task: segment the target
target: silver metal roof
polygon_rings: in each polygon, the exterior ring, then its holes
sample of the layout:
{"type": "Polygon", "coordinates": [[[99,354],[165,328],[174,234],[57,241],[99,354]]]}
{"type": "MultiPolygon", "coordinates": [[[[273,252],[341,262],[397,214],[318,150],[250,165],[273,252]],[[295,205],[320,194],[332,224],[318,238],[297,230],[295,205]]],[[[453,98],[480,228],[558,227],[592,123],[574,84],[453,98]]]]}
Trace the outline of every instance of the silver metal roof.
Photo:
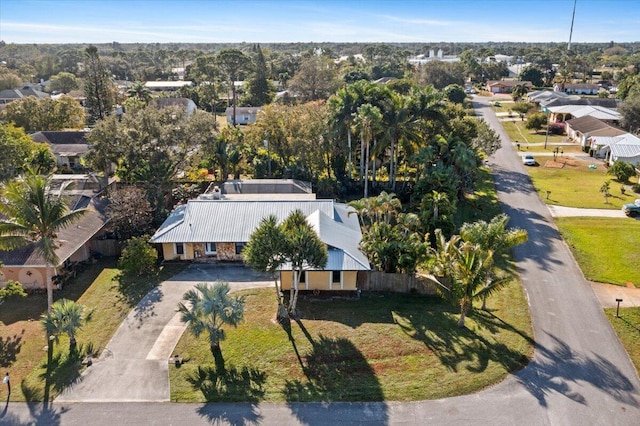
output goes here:
{"type": "Polygon", "coordinates": [[[263,218],[274,214],[280,222],[297,209],[301,210],[322,241],[329,246],[329,261],[325,269],[338,270],[369,270],[368,258],[358,249],[362,236],[357,215],[348,213],[355,210],[344,204],[336,203],[332,200],[255,200],[251,201],[237,200],[191,200],[186,204],[176,208],[151,238],[151,243],[191,243],[214,242],[247,242],[251,234],[263,218]]]}

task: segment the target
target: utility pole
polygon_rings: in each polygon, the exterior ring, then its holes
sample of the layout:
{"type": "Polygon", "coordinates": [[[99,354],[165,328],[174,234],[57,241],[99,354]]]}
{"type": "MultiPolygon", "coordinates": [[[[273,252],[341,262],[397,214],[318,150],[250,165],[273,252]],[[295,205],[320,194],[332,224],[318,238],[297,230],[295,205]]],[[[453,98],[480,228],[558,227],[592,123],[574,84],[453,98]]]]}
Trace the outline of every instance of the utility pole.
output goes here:
{"type": "Polygon", "coordinates": [[[576,6],[577,0],[574,0],[574,3],[572,17],[570,32],[569,43],[568,41],[568,46],[567,50],[570,51],[571,47],[572,35],[574,23],[576,6]]]}

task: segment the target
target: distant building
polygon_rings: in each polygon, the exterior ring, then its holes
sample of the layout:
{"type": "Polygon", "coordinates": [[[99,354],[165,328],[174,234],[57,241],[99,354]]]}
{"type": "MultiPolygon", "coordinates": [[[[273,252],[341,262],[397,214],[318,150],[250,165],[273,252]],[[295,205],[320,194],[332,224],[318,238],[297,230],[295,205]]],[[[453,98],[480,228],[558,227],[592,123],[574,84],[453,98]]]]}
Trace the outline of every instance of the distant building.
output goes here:
{"type": "Polygon", "coordinates": [[[8,89],[0,91],[0,104],[6,104],[11,102],[17,100],[23,99],[29,96],[33,96],[39,99],[50,98],[50,94],[36,90],[30,87],[25,87],[18,89],[8,89]]]}
{"type": "MultiPolygon", "coordinates": [[[[256,122],[258,113],[262,110],[258,107],[235,107],[236,119],[236,124],[243,125],[252,124],[256,122]]],[[[228,123],[233,123],[233,119],[234,107],[228,107],[225,112],[228,123]]]]}
{"type": "Polygon", "coordinates": [[[145,83],[145,87],[152,91],[174,91],[178,90],[183,87],[193,87],[193,81],[149,81],[145,83]]]}

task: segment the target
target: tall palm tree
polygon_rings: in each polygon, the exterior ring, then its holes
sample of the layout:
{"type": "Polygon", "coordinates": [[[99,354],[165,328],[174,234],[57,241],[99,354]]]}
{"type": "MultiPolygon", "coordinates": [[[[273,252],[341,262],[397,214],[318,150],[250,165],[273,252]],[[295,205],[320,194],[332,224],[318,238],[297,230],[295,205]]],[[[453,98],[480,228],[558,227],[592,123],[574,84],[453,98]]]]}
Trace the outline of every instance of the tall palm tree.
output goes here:
{"type": "Polygon", "coordinates": [[[188,324],[188,328],[197,339],[204,331],[208,334],[210,349],[214,355],[219,350],[220,342],[226,338],[222,325],[230,325],[236,327],[243,320],[244,312],[244,298],[240,296],[233,298],[229,296],[229,285],[225,282],[219,282],[213,285],[202,283],[197,284],[194,289],[188,291],[183,296],[184,303],[179,303],[178,308],[182,321],[188,324]]]}
{"type": "Polygon", "coordinates": [[[79,219],[86,213],[86,209],[81,209],[69,211],[62,198],[51,194],[48,187],[47,178],[30,172],[24,179],[12,182],[6,186],[3,192],[3,198],[0,202],[0,213],[9,219],[0,221],[0,245],[3,249],[12,250],[33,243],[37,252],[41,254],[45,262],[48,312],[51,312],[53,301],[53,292],[51,276],[51,268],[57,266],[60,262],[56,250],[59,246],[57,240],[57,232],[67,227],[79,219]]]}
{"type": "Polygon", "coordinates": [[[366,148],[364,158],[365,175],[364,178],[364,198],[368,197],[369,166],[370,158],[370,146],[376,135],[382,131],[383,118],[379,108],[368,103],[360,106],[357,110],[354,121],[355,128],[359,130],[363,144],[366,148]]]}

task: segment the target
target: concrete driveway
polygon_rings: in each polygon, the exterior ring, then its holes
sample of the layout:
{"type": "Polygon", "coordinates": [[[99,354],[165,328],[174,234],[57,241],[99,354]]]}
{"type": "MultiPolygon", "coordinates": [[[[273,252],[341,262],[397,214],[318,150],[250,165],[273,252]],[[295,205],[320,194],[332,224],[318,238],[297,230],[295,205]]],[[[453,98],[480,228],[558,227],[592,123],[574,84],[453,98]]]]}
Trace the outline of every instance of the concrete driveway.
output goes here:
{"type": "Polygon", "coordinates": [[[150,292],[130,313],[120,326],[100,356],[82,375],[79,381],[65,390],[55,402],[152,402],[169,401],[168,360],[186,327],[181,321],[176,311],[177,305],[185,292],[202,282],[228,281],[232,292],[242,289],[273,286],[273,282],[269,277],[238,264],[192,264],[186,269],[150,292]]]}

